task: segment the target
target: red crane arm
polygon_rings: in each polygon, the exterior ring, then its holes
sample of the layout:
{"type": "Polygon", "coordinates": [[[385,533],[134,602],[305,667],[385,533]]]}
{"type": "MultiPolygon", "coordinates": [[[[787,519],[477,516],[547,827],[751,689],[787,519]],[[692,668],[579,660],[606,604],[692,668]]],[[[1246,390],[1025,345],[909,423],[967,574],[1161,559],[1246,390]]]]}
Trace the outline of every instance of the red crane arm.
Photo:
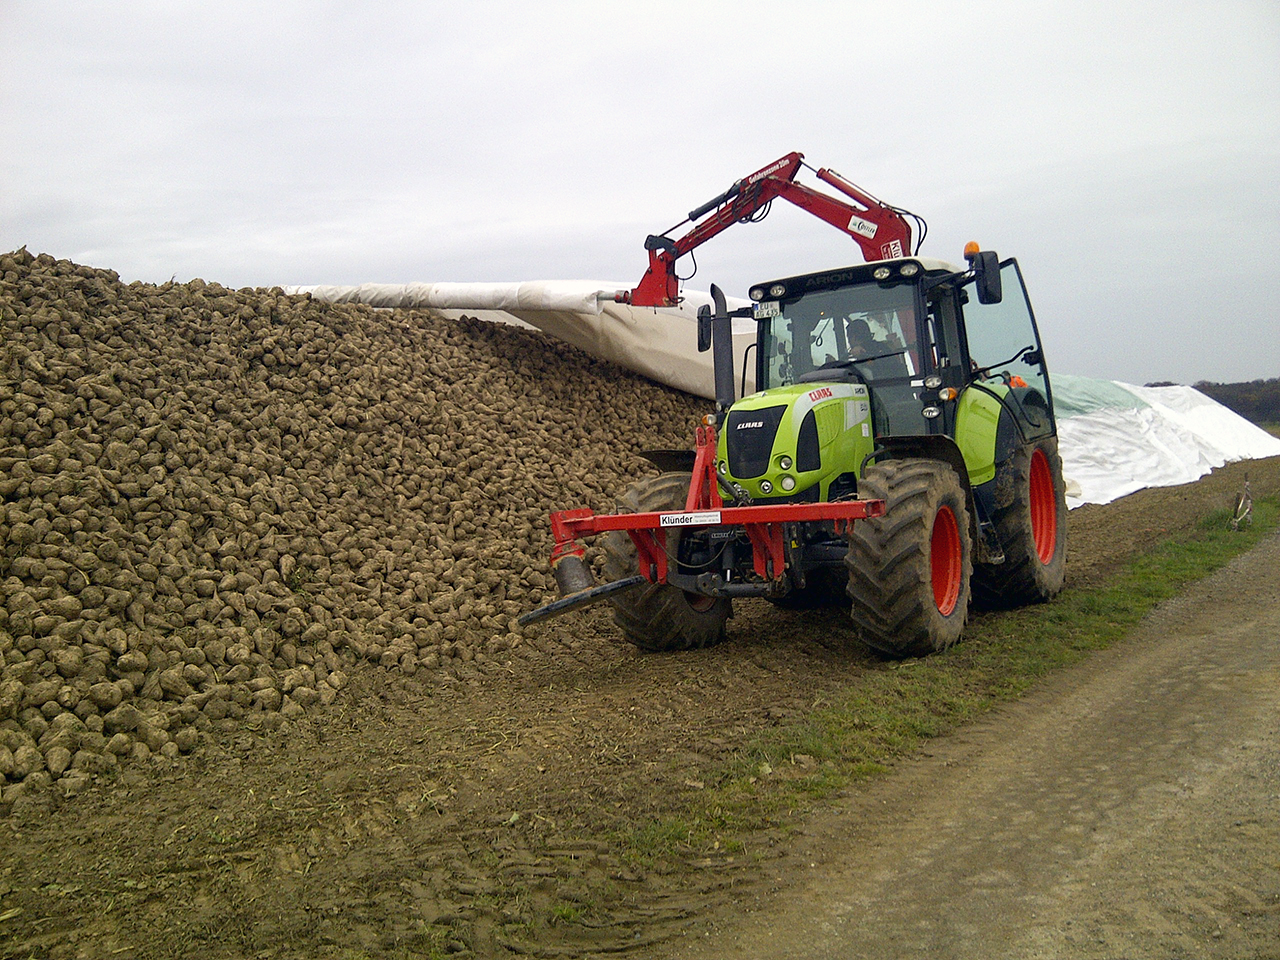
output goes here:
{"type": "Polygon", "coordinates": [[[679,301],[679,281],[674,267],[677,259],[736,223],[748,221],[775,198],[783,198],[846,233],[859,244],[865,260],[872,261],[908,255],[911,251],[911,227],[899,212],[866,193],[826,168],[817,171],[817,177],[858,203],[858,207],[794,181],[802,164],[803,154],[794,151],[733,184],[729,190],[691,212],[687,221],[695,221],[714,209],[714,213],[676,240],[664,235],[648,237],[644,245],[649,254],[649,267],[638,286],[628,293],[619,293],[618,300],[640,306],[673,306],[679,301]]]}

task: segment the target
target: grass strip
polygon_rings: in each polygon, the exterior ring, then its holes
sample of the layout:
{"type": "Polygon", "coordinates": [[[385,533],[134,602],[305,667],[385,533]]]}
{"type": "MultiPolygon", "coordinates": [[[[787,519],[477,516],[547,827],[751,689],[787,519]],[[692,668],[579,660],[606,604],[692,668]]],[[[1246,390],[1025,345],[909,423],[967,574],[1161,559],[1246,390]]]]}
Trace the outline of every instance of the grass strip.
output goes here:
{"type": "Polygon", "coordinates": [[[675,795],[666,813],[616,835],[617,852],[631,861],[650,867],[743,850],[757,831],[789,826],[817,803],[857,781],[882,774],[893,760],[917,751],[924,742],[1021,695],[1045,675],[1120,641],[1155,607],[1250,549],[1276,529],[1280,498],[1255,501],[1253,523],[1240,531],[1230,530],[1230,511],[1216,511],[1203,518],[1194,530],[1161,543],[1137,557],[1104,588],[1065,591],[1050,604],[972,617],[962,644],[924,659],[887,663],[870,670],[842,689],[833,701],[788,724],[763,732],[731,760],[704,771],[705,790],[675,795]]]}

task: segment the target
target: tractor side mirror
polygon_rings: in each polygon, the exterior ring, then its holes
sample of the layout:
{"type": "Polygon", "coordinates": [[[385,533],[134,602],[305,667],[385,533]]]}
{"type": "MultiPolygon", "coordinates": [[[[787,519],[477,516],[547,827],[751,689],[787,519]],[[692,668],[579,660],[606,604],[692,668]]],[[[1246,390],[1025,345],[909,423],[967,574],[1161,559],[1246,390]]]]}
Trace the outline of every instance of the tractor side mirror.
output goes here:
{"type": "Polygon", "coordinates": [[[975,277],[975,286],[980,304],[996,304],[1002,301],[1002,285],[998,254],[993,251],[978,251],[969,258],[975,277]]]}
{"type": "Polygon", "coordinates": [[[712,309],[709,304],[698,307],[697,316],[697,348],[699,352],[705,352],[711,348],[712,342],[712,309]]]}

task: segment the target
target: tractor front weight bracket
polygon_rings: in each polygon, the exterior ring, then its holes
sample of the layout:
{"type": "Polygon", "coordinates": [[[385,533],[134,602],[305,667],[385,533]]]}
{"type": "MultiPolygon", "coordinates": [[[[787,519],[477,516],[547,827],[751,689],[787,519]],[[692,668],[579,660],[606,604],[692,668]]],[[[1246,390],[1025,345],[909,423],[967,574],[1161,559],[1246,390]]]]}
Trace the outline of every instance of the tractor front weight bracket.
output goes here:
{"type": "Polygon", "coordinates": [[[584,552],[577,540],[612,531],[626,531],[637,548],[638,573],[653,583],[667,583],[669,565],[666,532],[674,528],[740,528],[752,543],[754,571],[764,581],[779,579],[786,568],[786,524],[833,521],[838,531],[844,531],[855,520],[881,516],[886,512],[884,500],[848,500],[838,502],[765,505],[679,511],[597,515],[587,508],[553,513],[551,518],[556,540],[552,555],[553,567],[563,566],[569,558],[581,559],[584,552]]]}
{"type": "Polygon", "coordinates": [[[739,528],[752,544],[754,572],[765,584],[782,578],[787,568],[787,525],[826,521],[833,522],[838,531],[846,531],[853,521],[885,514],[884,500],[844,500],[835,502],[759,504],[739,507],[725,506],[718,486],[715,463],[716,431],[710,418],[697,428],[697,451],[685,510],[597,515],[589,507],[553,512],[550,517],[554,543],[550,563],[562,597],[594,589],[594,581],[584,561],[585,552],[580,539],[612,531],[626,531],[636,547],[638,574],[652,584],[667,584],[670,570],[667,531],[672,529],[739,528]]]}

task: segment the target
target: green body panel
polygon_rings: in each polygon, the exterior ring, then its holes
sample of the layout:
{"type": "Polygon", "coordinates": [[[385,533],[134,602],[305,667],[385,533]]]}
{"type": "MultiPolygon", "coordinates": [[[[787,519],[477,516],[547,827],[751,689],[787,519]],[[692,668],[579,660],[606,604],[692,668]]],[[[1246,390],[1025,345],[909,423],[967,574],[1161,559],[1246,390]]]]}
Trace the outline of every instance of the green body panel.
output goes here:
{"type": "Polygon", "coordinates": [[[971,485],[978,485],[994,479],[996,471],[995,456],[997,433],[1002,407],[998,397],[1003,397],[1010,389],[1000,382],[987,382],[981,390],[970,387],[964,390],[957,401],[955,440],[964,459],[971,485]]]}
{"type": "Polygon", "coordinates": [[[845,474],[856,474],[863,460],[875,447],[868,388],[864,385],[844,383],[804,383],[773,388],[742,398],[731,407],[734,414],[783,406],[787,408],[777,429],[766,470],[762,475],[748,478],[735,477],[729,469],[728,446],[729,430],[722,431],[718,439],[717,466],[723,476],[743,487],[752,498],[790,499],[819,485],[818,500],[827,501],[832,481],[845,474]],[[803,472],[798,470],[797,451],[802,425],[810,410],[814,415],[817,431],[820,469],[803,472]],[[793,489],[787,491],[782,484],[785,475],[797,481],[793,489]],[[791,458],[792,468],[784,470],[780,463],[783,457],[791,458]],[[765,494],[760,485],[767,479],[773,490],[765,494]]]}

